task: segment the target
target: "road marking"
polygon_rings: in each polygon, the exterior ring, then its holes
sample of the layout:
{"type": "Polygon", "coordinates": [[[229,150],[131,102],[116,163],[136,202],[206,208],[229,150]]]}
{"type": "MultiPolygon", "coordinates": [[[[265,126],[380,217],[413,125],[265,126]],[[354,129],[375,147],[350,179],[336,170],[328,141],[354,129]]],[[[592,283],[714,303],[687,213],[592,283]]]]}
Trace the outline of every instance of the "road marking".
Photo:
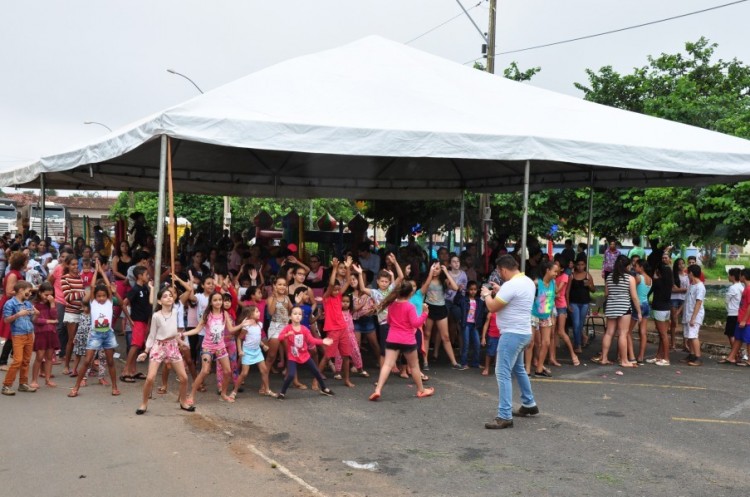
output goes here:
{"type": "Polygon", "coordinates": [[[671,419],[674,421],[688,422],[707,423],[723,424],[746,425],[750,425],[750,421],[742,421],[719,419],[708,419],[692,418],[672,417],[671,419]]]}
{"type": "Polygon", "coordinates": [[[749,399],[718,415],[721,418],[728,418],[736,414],[742,410],[746,408],[750,408],[750,399],[749,399]]]}
{"type": "Polygon", "coordinates": [[[631,386],[653,388],[657,388],[691,390],[707,390],[707,387],[683,386],[664,384],[632,383],[624,383],[607,381],[593,380],[581,380],[559,379],[549,379],[533,378],[532,381],[535,382],[562,383],[584,384],[603,385],[631,386]]]}
{"type": "Polygon", "coordinates": [[[277,469],[283,474],[291,479],[313,494],[325,497],[325,494],[316,488],[304,481],[304,480],[293,473],[287,468],[276,461],[267,456],[253,445],[251,444],[247,446],[253,453],[257,455],[277,469]]]}

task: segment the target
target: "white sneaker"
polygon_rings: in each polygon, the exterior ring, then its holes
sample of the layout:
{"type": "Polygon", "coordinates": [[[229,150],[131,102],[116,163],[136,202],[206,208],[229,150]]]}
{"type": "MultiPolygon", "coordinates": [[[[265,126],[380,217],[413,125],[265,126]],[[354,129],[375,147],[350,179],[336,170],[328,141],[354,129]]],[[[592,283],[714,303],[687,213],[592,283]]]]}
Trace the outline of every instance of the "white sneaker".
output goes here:
{"type": "Polygon", "coordinates": [[[646,363],[650,364],[654,364],[658,362],[660,360],[655,357],[654,358],[650,358],[645,361],[646,363]]]}
{"type": "Polygon", "coordinates": [[[663,359],[659,359],[661,360],[657,360],[655,363],[656,366],[670,366],[670,362],[663,359]]]}

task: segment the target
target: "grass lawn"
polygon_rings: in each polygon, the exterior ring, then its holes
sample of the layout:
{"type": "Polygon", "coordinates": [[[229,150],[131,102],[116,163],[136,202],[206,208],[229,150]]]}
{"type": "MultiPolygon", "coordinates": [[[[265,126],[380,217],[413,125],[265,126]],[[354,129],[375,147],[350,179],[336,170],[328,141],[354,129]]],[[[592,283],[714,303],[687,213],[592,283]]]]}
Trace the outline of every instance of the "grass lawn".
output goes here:
{"type": "MultiPolygon", "coordinates": [[[[741,256],[737,259],[730,260],[727,258],[721,257],[717,258],[716,265],[712,268],[703,267],[703,272],[707,280],[716,280],[727,281],[726,266],[743,265],[746,267],[750,267],[750,256],[741,256]]],[[[595,255],[590,257],[589,268],[591,270],[601,270],[603,259],[603,255],[595,255]]]]}

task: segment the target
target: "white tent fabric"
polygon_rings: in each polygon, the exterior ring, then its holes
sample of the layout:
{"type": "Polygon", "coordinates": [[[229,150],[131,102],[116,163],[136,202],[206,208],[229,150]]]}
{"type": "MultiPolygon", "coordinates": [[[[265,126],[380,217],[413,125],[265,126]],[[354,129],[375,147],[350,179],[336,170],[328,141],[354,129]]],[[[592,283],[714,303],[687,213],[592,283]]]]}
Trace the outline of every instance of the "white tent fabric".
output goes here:
{"type": "Polygon", "coordinates": [[[173,171],[175,191],[244,196],[383,198],[423,198],[456,197],[463,188],[475,191],[508,191],[522,188],[525,161],[531,160],[531,189],[590,185],[591,173],[597,186],[664,186],[729,182],[750,178],[750,141],[673,122],[607,107],[491,75],[379,37],[368,37],[342,47],[292,59],[257,72],[116,131],[95,142],[68,152],[46,157],[30,165],[0,173],[0,186],[27,185],[44,172],[47,187],[65,188],[157,190],[159,170],[159,134],[173,137],[173,171]]]}

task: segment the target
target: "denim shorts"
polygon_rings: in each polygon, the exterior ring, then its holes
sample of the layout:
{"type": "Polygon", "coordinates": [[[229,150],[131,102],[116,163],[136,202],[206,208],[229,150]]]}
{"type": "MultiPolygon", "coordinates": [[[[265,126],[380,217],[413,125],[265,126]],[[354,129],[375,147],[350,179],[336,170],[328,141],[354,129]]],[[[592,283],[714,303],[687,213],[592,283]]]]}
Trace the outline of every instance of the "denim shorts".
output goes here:
{"type": "Polygon", "coordinates": [[[558,316],[568,315],[567,314],[567,307],[556,307],[556,311],[558,316]]]}
{"type": "Polygon", "coordinates": [[[117,347],[117,343],[114,331],[110,329],[108,332],[97,332],[93,331],[89,334],[86,349],[89,350],[114,349],[117,347]]]}
{"type": "Polygon", "coordinates": [[[643,318],[648,318],[650,315],[650,306],[647,302],[643,302],[640,304],[641,308],[641,313],[643,318]]]}
{"type": "Polygon", "coordinates": [[[684,299],[671,299],[671,304],[672,308],[676,309],[680,307],[684,304],[684,299]]]}
{"type": "Polygon", "coordinates": [[[486,352],[487,357],[496,357],[498,349],[499,337],[487,337],[486,340],[487,345],[486,352]]]}
{"type": "MultiPolygon", "coordinates": [[[[650,307],[648,303],[644,302],[640,304],[640,306],[642,318],[647,319],[650,315],[650,307]]],[[[634,306],[632,306],[631,311],[632,319],[637,320],[637,313],[634,306]]]]}
{"type": "Polygon", "coordinates": [[[375,332],[376,329],[375,324],[375,316],[364,316],[354,321],[354,328],[355,332],[366,333],[364,334],[375,332]]]}

